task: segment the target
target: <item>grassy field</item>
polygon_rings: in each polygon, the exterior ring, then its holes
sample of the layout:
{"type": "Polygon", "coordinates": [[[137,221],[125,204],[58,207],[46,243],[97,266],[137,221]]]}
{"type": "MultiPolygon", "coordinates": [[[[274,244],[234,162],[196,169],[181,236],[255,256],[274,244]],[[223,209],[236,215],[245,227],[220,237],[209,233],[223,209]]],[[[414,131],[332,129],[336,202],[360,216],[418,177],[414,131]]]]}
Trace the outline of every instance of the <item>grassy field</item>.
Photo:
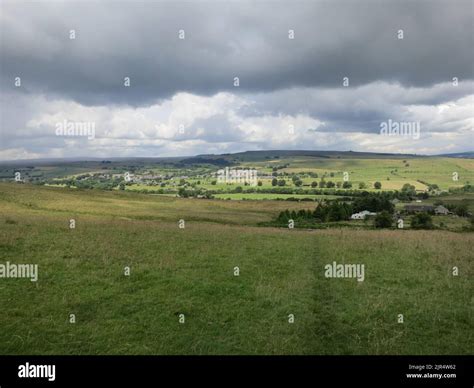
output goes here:
{"type": "Polygon", "coordinates": [[[273,218],[281,209],[305,204],[279,201],[220,201],[172,198],[123,192],[103,192],[8,184],[0,184],[0,262],[39,264],[39,280],[35,283],[25,279],[0,279],[0,354],[473,354],[473,234],[438,231],[372,231],[340,229],[311,231],[255,227],[258,223],[273,218]],[[354,279],[326,279],[323,266],[334,261],[365,264],[365,282],[358,282],[354,279]],[[459,277],[451,276],[452,266],[459,266],[459,277]],[[69,218],[76,218],[76,229],[69,229],[69,218]],[[76,314],[76,324],[69,323],[69,314],[76,314]],[[179,230],[177,221],[182,218],[187,224],[179,230]],[[132,270],[130,276],[123,275],[126,265],[132,270]],[[288,323],[288,314],[294,314],[295,323],[288,323]],[[404,323],[397,323],[398,314],[404,314],[404,323]],[[234,276],[234,268],[239,266],[240,276],[234,276]],[[185,322],[179,323],[180,314],[184,314],[185,322]]]}

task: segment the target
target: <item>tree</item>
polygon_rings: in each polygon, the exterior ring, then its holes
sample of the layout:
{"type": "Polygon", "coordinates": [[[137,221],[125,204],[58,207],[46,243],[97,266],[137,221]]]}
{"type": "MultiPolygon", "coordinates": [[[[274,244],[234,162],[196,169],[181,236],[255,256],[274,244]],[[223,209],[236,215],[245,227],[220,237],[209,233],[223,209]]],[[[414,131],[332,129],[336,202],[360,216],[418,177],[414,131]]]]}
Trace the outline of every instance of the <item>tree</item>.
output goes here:
{"type": "Polygon", "coordinates": [[[367,186],[364,182],[360,182],[359,185],[359,189],[366,189],[367,187],[367,186]]]}
{"type": "Polygon", "coordinates": [[[299,179],[298,179],[294,181],[294,184],[299,187],[304,183],[299,179]]]}
{"type": "Polygon", "coordinates": [[[258,181],[257,185],[260,186],[262,186],[263,182],[262,184],[262,181],[258,181]]]}
{"type": "Polygon", "coordinates": [[[319,184],[315,181],[314,180],[311,184],[311,187],[316,188],[318,185],[319,184]]]}
{"type": "Polygon", "coordinates": [[[455,214],[461,217],[464,217],[468,215],[468,207],[467,203],[462,203],[458,205],[457,205],[454,210],[455,214]]]}
{"type": "Polygon", "coordinates": [[[411,227],[414,229],[432,229],[434,226],[432,221],[432,217],[427,213],[418,213],[411,217],[411,227]]]}
{"type": "Polygon", "coordinates": [[[389,212],[385,211],[382,211],[375,216],[374,222],[374,226],[377,228],[390,228],[392,225],[392,217],[389,212]]]}
{"type": "Polygon", "coordinates": [[[235,189],[235,192],[238,193],[242,193],[243,191],[242,187],[241,186],[237,186],[235,189]]]}
{"type": "Polygon", "coordinates": [[[331,181],[329,181],[326,183],[326,187],[329,188],[331,188],[335,187],[335,183],[331,181]]]}
{"type": "Polygon", "coordinates": [[[278,186],[285,186],[286,182],[286,181],[282,179],[283,180],[279,180],[278,182],[278,186]]]}
{"type": "Polygon", "coordinates": [[[414,197],[416,194],[416,189],[414,185],[409,185],[411,184],[408,183],[404,184],[401,190],[402,194],[404,194],[409,197],[414,197]]]}
{"type": "Polygon", "coordinates": [[[216,185],[217,181],[215,180],[214,179],[211,183],[212,185],[216,185]]]}
{"type": "Polygon", "coordinates": [[[348,189],[352,187],[352,183],[348,181],[345,181],[342,186],[344,189],[348,189]]]}
{"type": "Polygon", "coordinates": [[[272,186],[277,186],[278,182],[279,181],[275,178],[273,178],[272,181],[272,186]]]}
{"type": "Polygon", "coordinates": [[[188,193],[186,192],[185,188],[180,188],[178,191],[178,195],[181,197],[187,198],[188,197],[188,193]]]}
{"type": "Polygon", "coordinates": [[[394,204],[390,201],[391,197],[388,193],[370,193],[364,191],[361,196],[355,198],[353,202],[353,207],[355,212],[359,212],[365,210],[373,212],[377,212],[386,211],[392,214],[394,211],[394,204]]]}
{"type": "Polygon", "coordinates": [[[120,183],[119,188],[121,190],[125,190],[125,185],[122,181],[122,183],[120,183]]]}
{"type": "Polygon", "coordinates": [[[374,188],[378,190],[379,190],[383,187],[382,186],[381,182],[378,181],[374,183],[374,188]]]}

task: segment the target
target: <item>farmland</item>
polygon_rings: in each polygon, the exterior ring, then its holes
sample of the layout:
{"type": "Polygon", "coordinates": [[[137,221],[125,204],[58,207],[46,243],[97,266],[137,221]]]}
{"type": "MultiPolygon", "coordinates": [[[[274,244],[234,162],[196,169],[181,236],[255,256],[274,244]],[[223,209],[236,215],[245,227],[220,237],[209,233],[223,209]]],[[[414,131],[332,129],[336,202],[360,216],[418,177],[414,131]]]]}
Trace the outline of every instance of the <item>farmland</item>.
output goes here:
{"type": "MultiPolygon", "coordinates": [[[[261,227],[285,210],[315,209],[315,202],[271,200],[225,200],[143,194],[127,190],[96,190],[0,182],[0,262],[35,263],[39,268],[38,282],[21,279],[0,279],[0,353],[5,354],[473,354],[473,233],[456,233],[444,230],[416,230],[337,228],[314,230],[261,227]],[[324,276],[324,266],[333,262],[365,264],[365,282],[352,279],[329,279],[324,276]],[[75,229],[70,228],[70,219],[75,219],[75,229]],[[179,220],[185,221],[185,228],[179,228],[179,220]],[[453,277],[453,267],[458,267],[459,273],[453,277]],[[75,324],[70,321],[71,313],[75,315],[75,324]]],[[[453,195],[453,200],[466,198],[464,194],[453,195]]]]}
{"type": "Polygon", "coordinates": [[[15,173],[19,173],[22,181],[39,184],[62,185],[73,187],[96,187],[106,189],[120,189],[165,194],[177,194],[180,188],[185,188],[189,194],[207,192],[214,194],[234,193],[240,185],[243,192],[250,191],[254,194],[271,194],[278,189],[289,191],[281,194],[333,194],[329,190],[360,189],[371,191],[388,191],[401,190],[405,184],[413,185],[418,192],[433,190],[441,192],[457,189],[474,182],[474,159],[439,157],[425,157],[410,155],[383,155],[346,152],[342,153],[302,151],[298,153],[286,151],[264,151],[235,154],[189,158],[109,160],[82,162],[14,163],[0,164],[0,181],[14,181],[15,173]],[[237,182],[220,183],[215,177],[222,168],[255,170],[258,184],[253,187],[237,182]],[[124,183],[124,175],[129,173],[130,179],[124,183]],[[373,188],[376,182],[380,182],[380,189],[373,188]],[[274,177],[279,184],[272,182],[274,177]],[[347,181],[348,187],[342,185],[347,181]],[[120,183],[126,184],[120,188],[120,183]]]}

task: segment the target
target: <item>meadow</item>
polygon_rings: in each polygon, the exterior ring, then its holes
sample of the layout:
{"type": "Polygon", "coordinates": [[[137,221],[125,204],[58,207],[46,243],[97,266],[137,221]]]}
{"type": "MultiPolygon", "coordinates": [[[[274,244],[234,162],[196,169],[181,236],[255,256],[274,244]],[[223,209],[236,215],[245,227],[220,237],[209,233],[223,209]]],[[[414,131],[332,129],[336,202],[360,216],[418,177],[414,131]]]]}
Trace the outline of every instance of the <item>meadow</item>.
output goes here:
{"type": "Polygon", "coordinates": [[[283,209],[314,208],[313,202],[214,200],[177,198],[128,192],[72,189],[0,182],[0,262],[39,264],[39,278],[36,283],[26,279],[0,279],[0,354],[472,354],[474,350],[473,331],[473,252],[474,234],[440,231],[339,229],[307,230],[259,227],[260,223],[272,220],[283,209]],[[325,278],[324,266],[333,262],[365,264],[365,280],[325,278]],[[70,219],[76,219],[75,229],[69,229],[70,219]],[[179,219],[185,220],[184,230],[178,227],[179,219]],[[453,267],[459,267],[459,276],[453,276],[453,267]],[[70,324],[70,314],[75,314],[76,322],[70,324]],[[130,276],[125,275],[125,267],[130,268],[130,276]]]}

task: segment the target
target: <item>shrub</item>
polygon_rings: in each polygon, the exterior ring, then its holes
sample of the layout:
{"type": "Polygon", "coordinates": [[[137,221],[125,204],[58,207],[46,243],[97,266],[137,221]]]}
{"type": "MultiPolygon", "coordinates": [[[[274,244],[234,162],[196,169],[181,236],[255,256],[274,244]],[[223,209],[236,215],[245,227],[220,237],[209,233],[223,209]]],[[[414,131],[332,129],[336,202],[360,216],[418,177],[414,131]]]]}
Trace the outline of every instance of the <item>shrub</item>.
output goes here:
{"type": "Polygon", "coordinates": [[[377,228],[390,228],[392,225],[392,217],[390,213],[386,211],[382,211],[375,216],[374,222],[374,226],[377,228]]]}
{"type": "Polygon", "coordinates": [[[342,186],[344,189],[348,189],[352,187],[352,183],[348,181],[345,181],[342,186]]]}
{"type": "Polygon", "coordinates": [[[414,229],[433,229],[434,226],[432,221],[432,217],[427,213],[418,213],[411,217],[411,227],[414,229]]]}
{"type": "Polygon", "coordinates": [[[454,210],[455,214],[461,217],[464,217],[468,215],[468,207],[467,203],[462,203],[458,205],[457,205],[454,210]]]}

